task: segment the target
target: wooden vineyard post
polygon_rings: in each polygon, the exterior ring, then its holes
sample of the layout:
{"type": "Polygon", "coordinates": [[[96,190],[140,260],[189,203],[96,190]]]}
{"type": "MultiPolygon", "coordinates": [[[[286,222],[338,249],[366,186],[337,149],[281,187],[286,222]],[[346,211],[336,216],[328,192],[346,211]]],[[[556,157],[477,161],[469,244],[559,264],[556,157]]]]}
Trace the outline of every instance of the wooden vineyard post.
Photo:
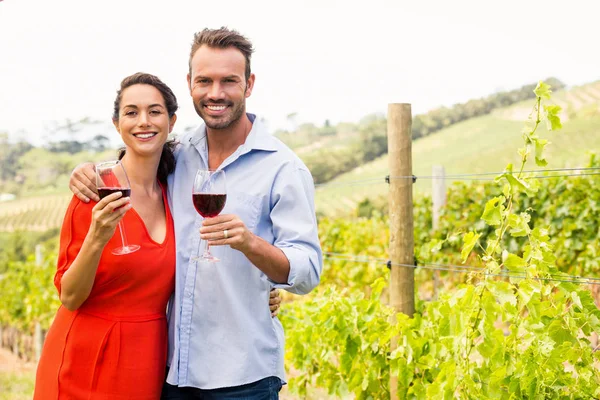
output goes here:
{"type": "MultiPolygon", "coordinates": [[[[389,252],[391,264],[389,302],[398,311],[412,317],[415,309],[414,300],[414,268],[410,267],[414,265],[413,205],[412,196],[413,177],[412,168],[412,135],[411,131],[412,121],[411,104],[388,104],[387,124],[389,167],[390,174],[389,181],[389,207],[390,241],[389,252]]],[[[390,374],[390,394],[392,399],[398,399],[397,377],[390,374]]],[[[392,351],[396,348],[398,339],[394,338],[392,342],[392,351]]]]}

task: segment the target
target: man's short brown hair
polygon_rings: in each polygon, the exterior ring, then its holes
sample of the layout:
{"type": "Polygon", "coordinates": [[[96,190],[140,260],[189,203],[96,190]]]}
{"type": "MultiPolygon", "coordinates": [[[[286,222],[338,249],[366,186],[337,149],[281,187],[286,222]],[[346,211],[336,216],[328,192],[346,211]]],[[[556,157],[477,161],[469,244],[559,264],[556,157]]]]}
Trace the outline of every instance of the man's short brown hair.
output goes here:
{"type": "Polygon", "coordinates": [[[191,62],[194,55],[199,48],[204,45],[213,48],[225,49],[231,47],[238,49],[244,56],[246,61],[245,76],[246,80],[248,80],[251,74],[251,68],[250,64],[251,56],[254,50],[251,42],[237,31],[229,29],[226,27],[222,27],[218,29],[212,29],[206,28],[201,31],[194,34],[194,40],[192,44],[189,60],[189,72],[191,77],[191,62]]]}

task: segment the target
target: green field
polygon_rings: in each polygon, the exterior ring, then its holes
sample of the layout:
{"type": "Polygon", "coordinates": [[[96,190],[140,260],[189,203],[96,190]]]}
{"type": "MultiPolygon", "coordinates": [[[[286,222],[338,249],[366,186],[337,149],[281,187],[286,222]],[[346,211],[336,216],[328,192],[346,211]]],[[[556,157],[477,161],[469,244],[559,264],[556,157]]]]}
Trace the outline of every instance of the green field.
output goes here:
{"type": "Polygon", "coordinates": [[[0,232],[28,231],[29,232],[43,232],[49,229],[58,227],[61,225],[64,214],[71,197],[71,194],[64,194],[48,195],[21,199],[0,203],[0,232]]]}
{"type": "MultiPolygon", "coordinates": [[[[510,162],[518,162],[518,156],[515,151],[515,145],[520,142],[521,130],[532,109],[533,101],[516,104],[485,116],[475,118],[459,123],[413,142],[412,155],[413,175],[430,176],[434,165],[442,165],[447,175],[454,174],[477,173],[501,171],[510,162]]],[[[600,149],[600,81],[583,86],[557,93],[552,100],[563,108],[563,129],[555,132],[547,132],[544,127],[538,131],[541,137],[549,139],[551,143],[545,152],[552,163],[545,168],[580,167],[586,165],[590,150],[600,149]]],[[[386,155],[341,176],[317,189],[316,201],[318,210],[326,214],[338,214],[343,215],[353,211],[357,203],[365,198],[385,195],[389,189],[383,178],[389,174],[388,156],[386,155]],[[366,180],[364,184],[359,183],[366,180]]],[[[415,192],[431,192],[432,179],[418,179],[414,187],[415,192]]],[[[538,169],[532,162],[529,168],[538,169]]]]}

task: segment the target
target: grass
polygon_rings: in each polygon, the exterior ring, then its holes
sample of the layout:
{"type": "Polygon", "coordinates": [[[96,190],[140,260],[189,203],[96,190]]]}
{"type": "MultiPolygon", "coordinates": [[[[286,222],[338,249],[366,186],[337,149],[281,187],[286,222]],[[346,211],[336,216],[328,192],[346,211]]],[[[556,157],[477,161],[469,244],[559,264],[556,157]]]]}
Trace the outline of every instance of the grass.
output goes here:
{"type": "Polygon", "coordinates": [[[0,400],[28,400],[32,398],[33,394],[34,382],[35,376],[34,372],[24,372],[20,373],[8,372],[0,372],[0,400]]]}
{"type": "MultiPolygon", "coordinates": [[[[12,360],[12,356],[10,363],[14,363],[24,364],[17,368],[13,364],[7,371],[0,367],[0,400],[30,400],[33,394],[35,379],[35,371],[32,365],[23,363],[19,360],[12,360]]],[[[280,394],[281,400],[297,400],[301,398],[290,393],[287,386],[284,386],[280,394]]],[[[310,392],[314,395],[308,398],[322,399],[331,398],[321,391],[323,390],[315,389],[310,392]]],[[[0,349],[4,354],[8,354],[6,349],[0,349]]],[[[3,359],[3,363],[8,361],[3,359]]]]}

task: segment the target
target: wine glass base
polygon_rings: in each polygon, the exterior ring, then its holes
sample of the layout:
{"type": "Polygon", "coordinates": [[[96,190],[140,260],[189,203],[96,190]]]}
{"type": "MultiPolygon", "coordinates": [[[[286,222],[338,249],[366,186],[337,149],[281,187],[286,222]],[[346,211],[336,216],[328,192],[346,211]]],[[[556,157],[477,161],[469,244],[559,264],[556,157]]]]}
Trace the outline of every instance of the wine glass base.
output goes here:
{"type": "Polygon", "coordinates": [[[114,249],[111,253],[115,255],[123,255],[127,254],[132,253],[140,249],[140,245],[130,245],[126,246],[114,249]]]}
{"type": "Polygon", "coordinates": [[[191,258],[191,261],[198,261],[209,262],[213,263],[220,262],[220,259],[216,257],[212,256],[198,256],[200,257],[195,257],[191,258]]]}

